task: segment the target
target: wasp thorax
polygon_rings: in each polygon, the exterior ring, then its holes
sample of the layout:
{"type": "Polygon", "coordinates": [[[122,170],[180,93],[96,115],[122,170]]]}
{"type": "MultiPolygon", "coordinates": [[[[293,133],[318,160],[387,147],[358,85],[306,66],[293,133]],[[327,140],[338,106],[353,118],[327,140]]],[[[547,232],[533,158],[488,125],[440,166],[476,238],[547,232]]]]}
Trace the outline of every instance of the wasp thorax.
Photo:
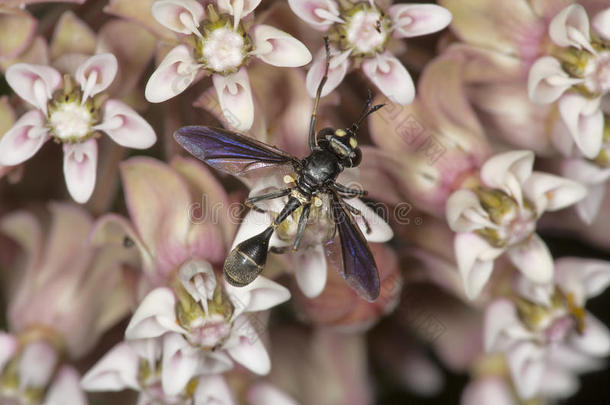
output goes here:
{"type": "Polygon", "coordinates": [[[49,102],[47,124],[51,133],[58,142],[71,143],[81,142],[93,136],[97,131],[93,127],[101,122],[101,106],[106,99],[107,95],[101,94],[93,98],[82,99],[83,95],[80,87],[75,85],[74,80],[67,74],[64,78],[64,87],[55,93],[53,99],[49,102]]]}
{"type": "Polygon", "coordinates": [[[201,26],[201,36],[192,36],[195,43],[195,57],[202,64],[203,68],[213,73],[225,75],[235,73],[242,66],[246,64],[249,55],[253,49],[253,43],[250,37],[241,23],[235,25],[232,17],[228,15],[217,15],[214,9],[210,6],[208,10],[209,19],[203,22],[201,26]]]}
{"type": "Polygon", "coordinates": [[[353,49],[357,56],[369,57],[384,50],[387,41],[389,37],[391,26],[391,22],[383,12],[377,7],[367,2],[363,2],[355,4],[344,2],[342,9],[341,17],[345,22],[341,24],[336,24],[331,33],[331,38],[342,50],[353,49]]]}

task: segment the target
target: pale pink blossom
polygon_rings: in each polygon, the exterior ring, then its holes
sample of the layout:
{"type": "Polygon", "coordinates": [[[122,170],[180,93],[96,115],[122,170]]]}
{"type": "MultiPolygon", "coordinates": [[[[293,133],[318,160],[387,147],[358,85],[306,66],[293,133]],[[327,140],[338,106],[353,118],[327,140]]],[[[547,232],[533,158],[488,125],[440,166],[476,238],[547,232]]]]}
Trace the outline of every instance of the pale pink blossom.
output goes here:
{"type": "MultiPolygon", "coordinates": [[[[315,29],[327,33],[331,43],[331,57],[327,81],[322,92],[322,96],[327,95],[337,87],[349,71],[360,66],[363,72],[378,88],[387,97],[393,102],[404,105],[411,103],[415,95],[415,88],[410,75],[404,66],[388,48],[388,43],[393,40],[420,36],[443,30],[451,21],[451,13],[444,8],[433,4],[396,4],[386,8],[374,1],[354,3],[331,0],[289,0],[289,4],[294,13],[315,29]]],[[[307,75],[307,87],[312,98],[324,74],[326,53],[323,48],[318,53],[307,75]]]]}
{"type": "Polygon", "coordinates": [[[218,1],[218,12],[211,4],[206,11],[201,4],[194,0],[158,0],[153,3],[152,14],[160,24],[179,35],[183,43],[173,48],[169,52],[148,81],[145,94],[148,101],[158,103],[169,99],[181,93],[203,74],[211,75],[223,113],[233,128],[240,130],[248,130],[252,125],[254,117],[252,92],[246,67],[252,58],[257,58],[270,65],[282,67],[295,67],[302,66],[310,62],[311,54],[302,43],[287,33],[268,25],[252,23],[252,12],[261,1],[218,1]]]}
{"type": "Polygon", "coordinates": [[[54,67],[19,63],[11,66],[6,73],[6,78],[9,84],[20,97],[35,108],[22,116],[0,140],[0,165],[17,165],[29,159],[38,152],[45,142],[51,139],[63,144],[64,162],[64,175],[68,190],[76,202],[83,203],[89,199],[95,187],[98,152],[96,137],[100,132],[104,132],[119,145],[132,148],[143,149],[150,147],[157,140],[153,128],[130,107],[118,100],[107,100],[104,92],[112,82],[118,71],[117,59],[111,54],[99,54],[91,57],[79,66],[73,76],[63,76],[54,67]]]}
{"type": "Polygon", "coordinates": [[[480,170],[480,184],[470,189],[462,189],[455,192],[448,198],[446,214],[448,225],[457,233],[454,244],[456,258],[466,293],[471,299],[478,296],[490,277],[495,259],[501,255],[506,253],[515,266],[530,280],[541,283],[552,280],[552,258],[546,245],[535,232],[537,219],[546,211],[555,211],[573,204],[584,198],[586,194],[586,188],[580,184],[564,178],[540,172],[533,171],[534,154],[529,151],[513,151],[499,154],[489,159],[480,170]]]}

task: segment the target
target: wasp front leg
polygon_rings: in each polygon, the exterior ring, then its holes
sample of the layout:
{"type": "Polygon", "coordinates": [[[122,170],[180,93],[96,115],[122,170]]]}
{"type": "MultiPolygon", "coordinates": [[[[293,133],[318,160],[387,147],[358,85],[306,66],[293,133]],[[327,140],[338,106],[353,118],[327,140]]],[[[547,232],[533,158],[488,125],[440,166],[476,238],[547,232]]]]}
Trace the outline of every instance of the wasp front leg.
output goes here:
{"type": "Polygon", "coordinates": [[[368,194],[366,190],[354,189],[345,186],[338,183],[333,183],[332,188],[340,194],[341,196],[349,198],[360,197],[366,196],[368,194]]]}
{"type": "Polygon", "coordinates": [[[261,201],[274,199],[286,196],[291,192],[291,189],[284,189],[279,191],[260,195],[249,198],[243,203],[249,208],[254,210],[258,212],[266,212],[253,204],[261,201]]]}

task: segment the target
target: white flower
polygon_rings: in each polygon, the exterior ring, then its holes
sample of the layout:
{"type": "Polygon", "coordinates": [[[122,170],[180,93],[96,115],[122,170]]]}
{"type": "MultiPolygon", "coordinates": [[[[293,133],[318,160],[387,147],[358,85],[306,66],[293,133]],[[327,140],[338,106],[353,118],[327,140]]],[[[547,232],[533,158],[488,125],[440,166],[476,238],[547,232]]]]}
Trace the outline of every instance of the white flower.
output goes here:
{"type": "Polygon", "coordinates": [[[558,210],[582,200],[586,194],[586,188],[578,183],[560,177],[533,171],[534,154],[530,151],[513,151],[497,155],[489,159],[482,167],[480,173],[481,185],[473,189],[462,189],[455,192],[447,200],[446,215],[450,228],[457,232],[455,240],[455,253],[467,296],[474,299],[478,296],[490,277],[495,259],[506,252],[513,263],[526,277],[535,282],[549,282],[552,277],[552,258],[544,242],[535,233],[537,219],[546,211],[558,210]]]}
{"type": "MultiPolygon", "coordinates": [[[[322,92],[322,96],[327,95],[338,86],[351,67],[361,65],[363,72],[391,101],[401,104],[410,104],[414,97],[415,88],[410,75],[402,64],[387,48],[387,44],[391,37],[398,38],[409,38],[437,32],[448,26],[451,20],[451,13],[443,7],[431,4],[396,4],[383,11],[374,1],[354,3],[331,0],[288,0],[289,4],[294,13],[309,24],[315,29],[327,32],[332,44],[332,56],[330,62],[328,79],[322,92]]],[[[318,54],[307,75],[307,87],[309,93],[313,98],[324,74],[326,53],[323,48],[318,54]]]]}
{"type": "Polygon", "coordinates": [[[311,54],[301,42],[285,32],[270,26],[261,24],[251,26],[250,21],[242,20],[251,13],[261,1],[227,0],[218,1],[220,16],[212,6],[205,11],[199,2],[192,0],[156,0],[152,7],[152,13],[157,21],[176,33],[188,36],[188,45],[182,44],[172,49],[149,79],[145,92],[146,99],[151,102],[163,102],[181,93],[193,83],[200,73],[211,74],[223,113],[231,125],[237,130],[248,130],[252,125],[254,116],[252,96],[246,66],[252,56],[274,66],[287,67],[303,66],[311,61],[311,54]]]}
{"type": "Polygon", "coordinates": [[[487,352],[505,352],[513,381],[521,399],[528,399],[540,394],[556,397],[565,397],[573,394],[579,386],[574,375],[597,368],[602,364],[601,358],[610,354],[610,331],[599,321],[584,310],[586,300],[601,293],[610,283],[610,264],[602,261],[573,258],[567,258],[556,261],[554,284],[535,284],[520,276],[516,289],[520,296],[514,300],[498,299],[490,304],[486,312],[484,326],[484,344],[487,352]]]}
{"type": "Polygon", "coordinates": [[[593,29],[600,37],[591,38],[589,19],[583,6],[576,3],[565,8],[554,17],[549,26],[549,35],[552,42],[558,47],[553,56],[542,56],[532,66],[529,73],[528,84],[529,97],[534,103],[547,104],[557,101],[561,117],[575,143],[584,156],[590,159],[595,158],[600,152],[602,145],[604,122],[605,118],[600,106],[602,98],[606,98],[610,90],[610,52],[607,23],[610,9],[601,12],[594,18],[593,29]]]}

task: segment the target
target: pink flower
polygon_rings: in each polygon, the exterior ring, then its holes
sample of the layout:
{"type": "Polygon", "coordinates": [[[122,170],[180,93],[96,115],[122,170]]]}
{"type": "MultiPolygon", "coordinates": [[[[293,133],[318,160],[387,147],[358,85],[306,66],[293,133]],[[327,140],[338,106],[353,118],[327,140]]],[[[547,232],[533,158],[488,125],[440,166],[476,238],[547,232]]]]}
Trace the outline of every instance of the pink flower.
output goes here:
{"type": "Polygon", "coordinates": [[[203,74],[211,75],[223,113],[232,126],[239,130],[248,130],[252,125],[254,117],[252,96],[249,79],[246,67],[253,56],[271,65],[283,67],[296,67],[306,65],[311,59],[311,54],[301,42],[285,32],[271,26],[262,24],[252,25],[252,12],[260,1],[233,1],[224,0],[218,2],[220,15],[211,4],[206,12],[199,2],[192,0],[156,0],[152,7],[152,14],[159,23],[178,34],[184,41],[170,51],[150,78],[146,87],[146,99],[151,102],[163,102],[181,93],[203,74]]]}
{"type": "Polygon", "coordinates": [[[564,258],[556,262],[554,282],[547,284],[535,284],[520,276],[516,288],[519,296],[512,300],[500,299],[494,301],[487,307],[485,322],[485,347],[488,352],[503,352],[506,356],[511,376],[518,393],[522,399],[529,399],[539,394],[559,398],[572,395],[578,389],[577,374],[598,368],[602,364],[601,358],[610,354],[610,331],[599,321],[584,310],[586,300],[601,293],[610,284],[610,267],[607,262],[574,258],[564,258]]]}
{"type": "MultiPolygon", "coordinates": [[[[338,86],[351,68],[360,67],[366,76],[393,102],[401,104],[408,104],[414,99],[415,91],[412,79],[404,66],[388,49],[388,42],[394,39],[415,37],[439,31],[448,26],[451,20],[451,13],[442,7],[431,4],[397,4],[384,9],[373,1],[356,3],[331,0],[289,0],[289,4],[294,13],[316,30],[326,32],[331,41],[332,54],[328,79],[321,95],[327,95],[338,86]]],[[[313,98],[324,73],[325,53],[323,48],[317,55],[307,75],[307,86],[309,93],[313,98]]]]}
{"type": "Polygon", "coordinates": [[[84,203],[89,199],[95,187],[98,150],[95,138],[99,132],[104,132],[121,146],[143,149],[150,147],[156,140],[155,132],[146,121],[127,105],[117,100],[107,100],[104,92],[111,84],[117,72],[117,59],[111,54],[100,54],[91,57],[81,64],[73,76],[66,75],[62,78],[61,74],[52,67],[19,63],[11,66],[7,71],[6,78],[9,84],[20,97],[35,107],[20,118],[15,124],[0,140],[0,165],[16,165],[29,159],[51,138],[63,144],[64,158],[64,174],[69,192],[77,202],[84,203]]]}
{"type": "Polygon", "coordinates": [[[467,296],[472,299],[477,297],[488,280],[493,268],[494,260],[505,252],[516,267],[532,281],[542,283],[552,280],[552,258],[544,242],[535,233],[537,220],[546,211],[555,211],[575,203],[585,197],[586,189],[578,183],[559,177],[539,172],[533,172],[534,153],[527,151],[513,151],[496,155],[488,160],[482,167],[480,173],[481,184],[469,189],[462,189],[452,193],[447,202],[446,217],[450,227],[457,233],[454,245],[458,265],[467,296]]]}

